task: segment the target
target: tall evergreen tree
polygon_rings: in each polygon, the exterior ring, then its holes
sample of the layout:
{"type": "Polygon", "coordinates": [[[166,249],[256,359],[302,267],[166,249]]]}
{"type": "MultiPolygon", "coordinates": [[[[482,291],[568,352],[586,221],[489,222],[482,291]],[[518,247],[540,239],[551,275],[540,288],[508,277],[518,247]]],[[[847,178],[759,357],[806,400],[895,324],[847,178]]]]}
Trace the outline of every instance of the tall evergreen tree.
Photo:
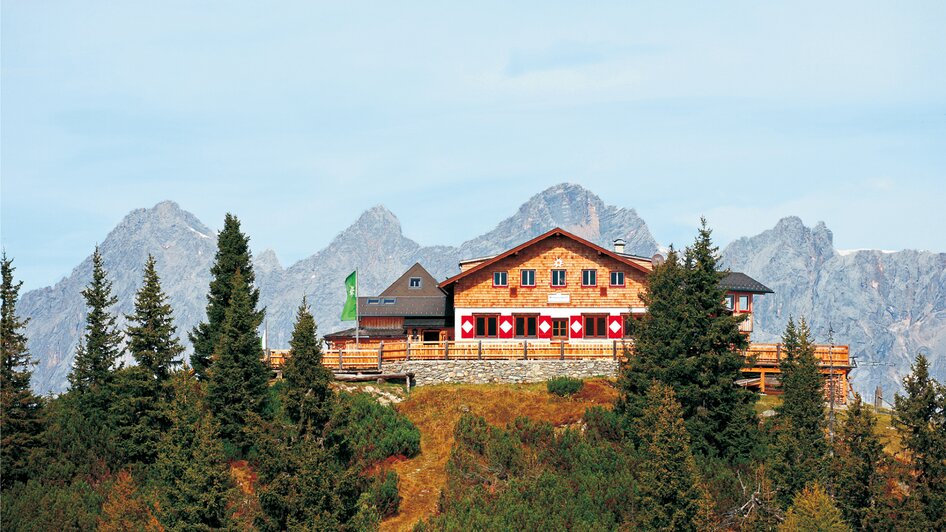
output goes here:
{"type": "Polygon", "coordinates": [[[643,459],[640,465],[640,508],[636,525],[647,530],[701,530],[706,528],[710,519],[710,501],[699,477],[694,458],[690,450],[690,441],[682,416],[682,408],[675,398],[672,387],[654,382],[648,392],[639,432],[644,435],[642,448],[643,459]]]}
{"type": "MultiPolygon", "coordinates": [[[[211,271],[212,278],[207,297],[207,321],[198,324],[189,335],[195,351],[191,357],[191,364],[200,379],[205,379],[223,327],[227,309],[231,305],[232,289],[232,277],[239,271],[250,288],[249,292],[250,306],[255,309],[258,303],[259,295],[258,289],[252,288],[255,279],[252,267],[252,259],[248,244],[249,238],[241,232],[239,219],[229,213],[225,216],[224,227],[218,236],[218,247],[211,271]]],[[[262,311],[258,312],[262,321],[262,311]]]]}
{"type": "Polygon", "coordinates": [[[725,290],[719,285],[725,273],[718,271],[718,248],[713,245],[710,232],[704,219],[695,242],[686,249],[683,260],[672,250],[664,264],[655,267],[649,278],[647,292],[641,297],[649,312],[630,330],[635,348],[623,372],[621,382],[622,396],[617,408],[632,420],[639,417],[649,381],[657,380],[672,387],[683,408],[683,414],[695,451],[705,455],[717,455],[738,460],[747,458],[757,443],[757,424],[752,406],[755,394],[733,384],[741,375],[745,362],[739,351],[748,347],[746,337],[738,331],[742,316],[734,316],[724,305],[725,290]]]}
{"type": "Polygon", "coordinates": [[[261,341],[257,331],[261,321],[261,314],[253,309],[250,288],[241,273],[237,272],[232,278],[231,299],[214,355],[214,362],[209,371],[207,385],[207,403],[220,425],[220,435],[239,448],[246,449],[250,446],[246,430],[248,413],[261,414],[267,397],[269,372],[263,363],[261,341]]]}
{"type": "Polygon", "coordinates": [[[884,459],[883,446],[874,432],[876,422],[873,413],[863,404],[860,394],[855,394],[854,399],[849,406],[844,422],[840,428],[838,436],[836,458],[833,462],[834,476],[837,480],[837,502],[847,522],[856,530],[870,529],[871,519],[877,512],[878,502],[884,495],[885,479],[881,472],[881,467],[884,459]]]}
{"type": "Polygon", "coordinates": [[[118,359],[124,351],[121,346],[122,334],[116,327],[116,317],[109,312],[109,308],[116,304],[118,298],[112,295],[112,282],[108,279],[98,247],[96,246],[92,259],[92,278],[89,285],[82,291],[88,310],[86,321],[86,332],[78,347],[72,371],[69,376],[71,390],[80,392],[101,386],[107,383],[118,359]]]}
{"type": "Polygon", "coordinates": [[[851,529],[843,520],[841,513],[831,498],[820,484],[815,483],[802,491],[795,497],[783,523],[778,528],[779,532],[795,532],[799,531],[826,532],[845,532],[851,529]]]}
{"type": "Polygon", "coordinates": [[[14,268],[4,252],[0,261],[0,274],[2,278],[0,285],[0,465],[0,486],[7,488],[17,481],[26,481],[30,453],[39,443],[39,435],[42,429],[41,414],[42,401],[31,391],[30,384],[33,362],[27,349],[27,339],[23,331],[29,320],[18,317],[16,308],[22,283],[13,281],[14,268]]]}
{"type": "Polygon", "coordinates": [[[946,388],[930,376],[928,360],[922,355],[918,355],[910,373],[903,381],[904,395],[896,394],[895,399],[895,422],[904,446],[909,452],[916,475],[911,481],[912,496],[917,499],[932,529],[946,529],[946,388]]]}
{"type": "Polygon", "coordinates": [[[229,518],[228,506],[235,493],[233,483],[225,460],[223,448],[218,436],[216,423],[212,416],[204,410],[200,386],[188,370],[176,372],[170,379],[175,396],[169,406],[170,429],[161,443],[155,470],[162,488],[159,492],[162,499],[158,517],[163,525],[174,530],[206,530],[223,528],[228,524],[229,518]]]}
{"type": "Polygon", "coordinates": [[[130,321],[126,332],[128,339],[128,349],[140,366],[148,369],[160,381],[165,380],[173,366],[182,363],[178,358],[184,351],[176,334],[172,310],[161,287],[160,279],[156,271],[154,257],[149,254],[144,273],[142,286],[136,296],[134,314],[125,317],[130,321]]]}
{"type": "Polygon", "coordinates": [[[330,371],[322,365],[322,341],[317,338],[314,319],[304,299],[297,312],[297,317],[290,343],[290,355],[284,369],[285,401],[285,410],[292,421],[297,424],[299,434],[304,438],[316,437],[321,434],[322,429],[330,414],[332,393],[329,386],[332,376],[330,371]]]}
{"type": "Polygon", "coordinates": [[[814,356],[814,347],[810,340],[810,330],[803,317],[796,328],[794,320],[790,318],[782,340],[786,348],[786,359],[780,362],[783,390],[783,403],[777,409],[776,427],[771,470],[778,500],[784,507],[789,505],[793,497],[807,485],[824,478],[828,447],[825,440],[826,423],[825,416],[823,379],[814,356]]]}

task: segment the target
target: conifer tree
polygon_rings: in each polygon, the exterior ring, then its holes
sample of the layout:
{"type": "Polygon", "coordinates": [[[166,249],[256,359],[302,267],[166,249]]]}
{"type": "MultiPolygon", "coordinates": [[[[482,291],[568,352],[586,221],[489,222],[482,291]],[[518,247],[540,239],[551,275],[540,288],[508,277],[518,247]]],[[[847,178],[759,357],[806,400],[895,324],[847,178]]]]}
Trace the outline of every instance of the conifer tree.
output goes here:
{"type": "Polygon", "coordinates": [[[89,285],[82,291],[88,310],[86,321],[86,332],[77,349],[73,369],[69,376],[70,390],[81,392],[106,385],[110,374],[123,351],[121,346],[122,334],[116,327],[116,317],[108,311],[117,302],[117,298],[111,294],[112,282],[108,279],[98,247],[96,246],[92,259],[92,278],[89,285]]]}
{"type": "Polygon", "coordinates": [[[698,474],[694,458],[690,450],[690,441],[682,416],[681,406],[675,399],[673,389],[666,385],[654,382],[648,391],[646,403],[638,432],[643,435],[643,459],[640,465],[640,508],[636,525],[647,530],[693,530],[704,529],[710,521],[709,499],[698,474]]]}
{"type": "Polygon", "coordinates": [[[0,274],[2,278],[0,285],[0,465],[0,486],[7,488],[17,481],[26,481],[30,463],[29,457],[32,449],[39,445],[39,435],[42,429],[41,414],[42,401],[31,391],[30,384],[33,363],[27,347],[27,339],[23,331],[29,320],[19,318],[16,308],[22,282],[14,282],[12,261],[3,253],[0,262],[0,274]]]}
{"type": "Polygon", "coordinates": [[[97,532],[151,531],[158,531],[163,530],[151,510],[148,504],[141,495],[137,484],[131,473],[127,470],[122,470],[118,474],[108,492],[102,507],[98,522],[97,532]]]}
{"type": "Polygon", "coordinates": [[[903,381],[904,395],[896,394],[895,399],[895,422],[904,446],[909,452],[916,475],[910,484],[912,489],[911,498],[916,498],[932,529],[946,529],[946,388],[930,376],[928,360],[922,355],[918,355],[910,373],[903,381]]]}
{"type": "Polygon", "coordinates": [[[231,298],[214,355],[214,362],[208,374],[207,391],[207,403],[220,425],[220,433],[223,438],[241,449],[247,449],[250,443],[245,429],[248,413],[261,414],[267,397],[269,372],[262,361],[261,341],[257,332],[261,319],[260,314],[253,309],[249,285],[238,271],[232,278],[231,298]]]}
{"type": "MultiPolygon", "coordinates": [[[[250,239],[241,232],[239,219],[229,213],[225,215],[224,227],[218,236],[218,247],[211,271],[212,278],[207,296],[207,321],[198,324],[188,336],[194,347],[191,363],[200,380],[205,379],[223,327],[227,309],[231,305],[232,287],[232,278],[239,270],[249,288],[250,307],[255,309],[258,303],[259,295],[258,289],[252,288],[255,279],[252,267],[252,261],[248,243],[250,239]]],[[[260,321],[262,321],[262,311],[259,311],[260,321]]]]}
{"type": "Polygon", "coordinates": [[[810,330],[803,317],[796,328],[794,320],[790,318],[782,340],[786,348],[786,359],[780,362],[783,390],[783,402],[777,409],[775,437],[771,469],[778,499],[783,506],[787,506],[795,495],[807,485],[824,478],[828,448],[824,438],[826,428],[823,379],[814,356],[814,347],[810,341],[810,330]]]}
{"type": "Polygon", "coordinates": [[[304,438],[318,437],[330,413],[332,393],[328,385],[332,377],[330,371],[322,365],[322,341],[317,338],[314,319],[304,299],[297,312],[297,317],[290,343],[290,355],[284,369],[285,397],[285,410],[291,420],[297,424],[299,434],[304,438]]]}
{"type": "Polygon", "coordinates": [[[815,483],[800,492],[793,502],[791,507],[787,512],[785,520],[778,528],[779,532],[813,531],[824,532],[845,532],[851,529],[843,520],[841,513],[831,498],[820,484],[815,483]]]}
{"type": "Polygon", "coordinates": [[[136,296],[134,314],[125,317],[130,321],[126,332],[128,339],[128,349],[139,365],[147,369],[160,381],[165,380],[173,366],[181,363],[178,357],[185,351],[176,335],[176,328],[173,322],[173,314],[166,295],[162,290],[159,277],[156,271],[154,257],[149,254],[144,273],[142,286],[136,296]]]}
{"type": "Polygon", "coordinates": [[[188,370],[175,372],[170,379],[174,394],[168,414],[172,424],[166,436],[162,441],[155,469],[162,488],[160,494],[162,498],[158,517],[163,525],[173,530],[205,530],[222,528],[227,525],[229,517],[228,504],[234,495],[234,488],[225,459],[223,448],[216,431],[217,426],[212,416],[204,410],[200,386],[188,370]]]}
{"type": "Polygon", "coordinates": [[[860,394],[855,394],[852,403],[849,405],[845,419],[839,430],[836,457],[833,462],[834,476],[837,480],[837,502],[847,522],[856,530],[862,530],[870,528],[869,524],[878,507],[878,502],[883,496],[885,480],[880,470],[884,459],[883,446],[874,432],[876,422],[873,413],[863,404],[860,394]]]}
{"type": "Polygon", "coordinates": [[[737,459],[746,459],[757,443],[757,425],[752,405],[756,397],[752,392],[733,385],[745,363],[739,351],[747,347],[746,337],[738,331],[742,316],[734,316],[724,306],[725,290],[719,285],[725,273],[718,271],[718,248],[713,245],[710,231],[703,220],[696,240],[685,252],[682,261],[672,248],[664,264],[655,267],[649,278],[647,291],[641,298],[649,310],[630,331],[634,344],[634,351],[623,371],[621,380],[622,396],[617,407],[632,421],[640,416],[644,396],[651,380],[657,380],[671,386],[680,402],[695,452],[737,459]]]}

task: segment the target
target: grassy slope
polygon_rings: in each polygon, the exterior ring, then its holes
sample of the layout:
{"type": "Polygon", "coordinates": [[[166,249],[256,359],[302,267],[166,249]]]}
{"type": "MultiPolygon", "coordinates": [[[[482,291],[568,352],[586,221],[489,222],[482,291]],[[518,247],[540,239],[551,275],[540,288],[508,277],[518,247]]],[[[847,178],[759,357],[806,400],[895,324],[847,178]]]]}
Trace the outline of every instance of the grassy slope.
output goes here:
{"type": "Polygon", "coordinates": [[[467,411],[483,417],[491,424],[502,426],[520,416],[547,421],[559,426],[578,422],[587,408],[596,405],[611,406],[618,395],[613,383],[603,379],[587,380],[583,390],[571,399],[559,398],[548,393],[544,384],[518,385],[447,385],[416,388],[409,399],[397,406],[398,410],[409,418],[421,431],[421,453],[413,459],[395,463],[390,467],[399,474],[402,500],[399,513],[382,523],[382,530],[411,530],[416,521],[435,514],[440,490],[446,480],[445,468],[453,443],[453,429],[461,414],[467,411]]]}

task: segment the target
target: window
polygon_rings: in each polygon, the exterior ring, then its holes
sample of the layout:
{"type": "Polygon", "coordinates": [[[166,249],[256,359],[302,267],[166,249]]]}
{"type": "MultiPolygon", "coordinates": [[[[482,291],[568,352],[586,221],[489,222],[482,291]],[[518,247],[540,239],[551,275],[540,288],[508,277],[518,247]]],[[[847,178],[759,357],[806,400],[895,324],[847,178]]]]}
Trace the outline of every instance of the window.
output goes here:
{"type": "Polygon", "coordinates": [[[381,300],[377,298],[370,298],[367,300],[367,304],[372,305],[377,305],[381,303],[381,300]]]}
{"type": "Polygon", "coordinates": [[[525,316],[521,315],[517,315],[515,318],[515,336],[522,338],[533,338],[537,337],[537,316],[533,315],[529,315],[525,316]]]}
{"type": "Polygon", "coordinates": [[[494,315],[485,316],[483,315],[474,316],[476,322],[475,333],[476,337],[497,337],[497,326],[498,316],[494,315]]]}
{"type": "Polygon", "coordinates": [[[739,295],[739,311],[750,311],[750,297],[747,295],[739,295]]]}
{"type": "Polygon", "coordinates": [[[610,285],[614,287],[615,286],[625,286],[625,279],[624,272],[620,271],[610,271],[610,285]]]}
{"type": "Polygon", "coordinates": [[[551,287],[566,287],[566,270],[562,269],[551,270],[551,287]]]}
{"type": "Polygon", "coordinates": [[[729,294],[725,296],[724,303],[726,307],[727,310],[732,311],[734,310],[734,295],[730,294],[729,294]]]}
{"type": "Polygon", "coordinates": [[[596,286],[596,270],[592,269],[586,269],[582,271],[582,286],[596,286]]]}
{"type": "Polygon", "coordinates": [[[535,287],[535,269],[522,269],[521,272],[521,280],[520,285],[524,287],[535,287]]]}
{"type": "Polygon", "coordinates": [[[606,316],[602,315],[587,315],[583,317],[584,319],[584,338],[603,338],[607,336],[606,323],[606,316]]]}
{"type": "Polygon", "coordinates": [[[422,279],[419,277],[411,277],[409,280],[409,288],[413,289],[417,289],[421,288],[422,284],[422,279]]]}
{"type": "Polygon", "coordinates": [[[552,321],[552,334],[553,338],[558,339],[562,339],[567,338],[568,334],[568,319],[564,318],[553,318],[552,321]]]}
{"type": "Polygon", "coordinates": [[[385,298],[383,299],[382,300],[382,304],[385,305],[392,305],[396,303],[396,298],[385,298]]]}
{"type": "Polygon", "coordinates": [[[493,287],[504,287],[508,285],[507,278],[507,272],[503,271],[498,271],[493,273],[493,287]]]}

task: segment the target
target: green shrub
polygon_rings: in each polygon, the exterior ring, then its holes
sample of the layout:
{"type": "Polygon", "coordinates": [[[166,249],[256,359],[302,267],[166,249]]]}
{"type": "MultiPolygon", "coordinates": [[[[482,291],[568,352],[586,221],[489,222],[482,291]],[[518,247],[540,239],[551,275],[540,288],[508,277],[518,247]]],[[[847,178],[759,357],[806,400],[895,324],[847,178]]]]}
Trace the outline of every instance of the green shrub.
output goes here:
{"type": "Polygon", "coordinates": [[[96,526],[103,497],[84,481],[78,480],[66,485],[42,483],[30,479],[26,484],[18,484],[3,493],[2,502],[3,529],[12,531],[23,530],[93,530],[96,526]]]}
{"type": "Polygon", "coordinates": [[[375,480],[370,493],[375,507],[380,514],[382,518],[388,517],[396,514],[398,510],[401,499],[398,487],[399,478],[395,472],[390,471],[383,475],[379,475],[375,480]]]}
{"type": "Polygon", "coordinates": [[[588,438],[594,441],[606,441],[614,443],[618,443],[622,441],[624,437],[623,421],[621,416],[612,410],[604,408],[600,406],[594,406],[587,409],[583,417],[586,427],[586,434],[588,438]]]}
{"type": "Polygon", "coordinates": [[[577,379],[563,376],[550,379],[547,382],[547,388],[550,393],[564,397],[576,394],[583,388],[584,383],[581,379],[577,379]]]}
{"type": "Polygon", "coordinates": [[[381,405],[369,394],[354,394],[340,393],[328,429],[328,443],[338,445],[343,457],[351,458],[351,461],[365,465],[393,456],[402,455],[409,458],[417,455],[420,450],[420,432],[407,418],[401,415],[389,405],[381,405]]]}

